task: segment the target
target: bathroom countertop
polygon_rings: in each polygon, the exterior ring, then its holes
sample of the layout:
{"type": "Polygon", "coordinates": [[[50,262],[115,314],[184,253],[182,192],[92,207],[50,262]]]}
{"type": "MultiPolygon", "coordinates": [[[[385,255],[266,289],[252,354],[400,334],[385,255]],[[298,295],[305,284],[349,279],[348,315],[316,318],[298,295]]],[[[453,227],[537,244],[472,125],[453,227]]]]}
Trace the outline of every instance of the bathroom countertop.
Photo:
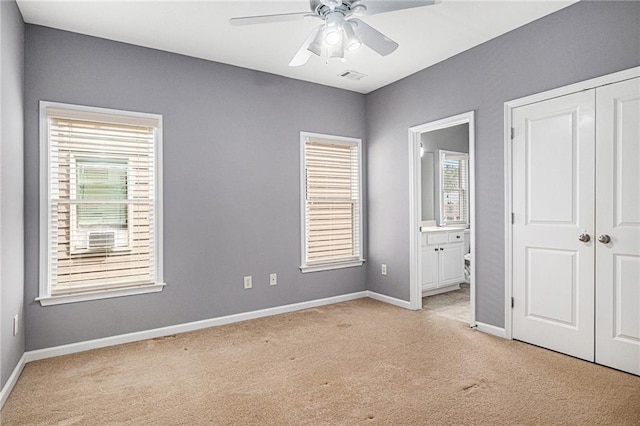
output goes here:
{"type": "Polygon", "coordinates": [[[439,232],[458,231],[462,230],[465,231],[469,231],[469,229],[465,226],[423,226],[419,228],[421,232],[439,232]]]}

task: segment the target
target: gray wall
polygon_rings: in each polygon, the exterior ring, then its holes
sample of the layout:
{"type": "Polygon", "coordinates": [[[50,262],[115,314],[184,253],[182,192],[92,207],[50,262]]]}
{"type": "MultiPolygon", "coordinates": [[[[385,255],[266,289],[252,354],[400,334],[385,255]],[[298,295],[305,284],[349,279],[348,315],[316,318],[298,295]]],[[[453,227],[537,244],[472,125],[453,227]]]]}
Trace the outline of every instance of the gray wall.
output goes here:
{"type": "Polygon", "coordinates": [[[24,25],[15,1],[0,1],[0,61],[1,65],[0,86],[0,319],[0,388],[6,384],[7,380],[24,352],[24,333],[23,300],[24,275],[23,168],[23,83],[24,61],[24,25]],[[19,325],[19,334],[13,337],[12,323],[14,315],[18,315],[19,325]]]}
{"type": "Polygon", "coordinates": [[[368,289],[405,300],[409,300],[409,188],[407,128],[471,110],[476,110],[476,150],[477,308],[477,321],[504,327],[504,244],[503,109],[505,101],[640,65],[640,2],[580,2],[367,95],[366,102],[368,147],[369,250],[368,255],[368,289]],[[379,273],[381,263],[388,263],[388,275],[383,277],[379,273]]]}
{"type": "Polygon", "coordinates": [[[26,251],[25,300],[28,325],[26,339],[27,351],[53,346],[366,290],[366,267],[302,274],[298,268],[300,264],[300,196],[299,131],[306,131],[365,138],[364,95],[169,53],[26,24],[25,67],[25,161],[26,251]],[[167,287],[160,293],[44,307],[33,301],[38,292],[38,100],[53,101],[162,114],[164,131],[164,268],[167,287]],[[253,275],[253,290],[243,290],[243,275],[253,275]],[[278,286],[269,287],[268,279],[271,272],[278,273],[278,286]]]}
{"type": "Polygon", "coordinates": [[[422,134],[421,139],[425,153],[433,153],[431,165],[428,165],[430,156],[424,155],[421,160],[421,178],[422,200],[423,211],[422,214],[423,220],[434,219],[441,224],[440,211],[440,194],[438,190],[440,183],[440,179],[439,166],[440,168],[439,150],[444,150],[467,153],[469,152],[469,124],[463,124],[428,132],[422,134]],[[432,212],[432,218],[426,218],[424,212],[430,208],[432,212]]]}
{"type": "Polygon", "coordinates": [[[435,152],[423,152],[421,159],[421,213],[422,221],[436,220],[435,205],[436,200],[436,196],[435,181],[436,177],[435,160],[435,152]]]}

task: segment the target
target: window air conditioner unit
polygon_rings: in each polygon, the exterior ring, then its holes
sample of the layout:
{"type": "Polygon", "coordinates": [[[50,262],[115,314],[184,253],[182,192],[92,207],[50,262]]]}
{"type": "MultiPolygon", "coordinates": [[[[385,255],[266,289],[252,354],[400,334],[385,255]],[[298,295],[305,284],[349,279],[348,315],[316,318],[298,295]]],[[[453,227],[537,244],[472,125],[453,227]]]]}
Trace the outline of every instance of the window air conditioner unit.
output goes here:
{"type": "Polygon", "coordinates": [[[103,250],[112,249],[115,245],[115,231],[89,231],[88,234],[88,250],[103,250]]]}

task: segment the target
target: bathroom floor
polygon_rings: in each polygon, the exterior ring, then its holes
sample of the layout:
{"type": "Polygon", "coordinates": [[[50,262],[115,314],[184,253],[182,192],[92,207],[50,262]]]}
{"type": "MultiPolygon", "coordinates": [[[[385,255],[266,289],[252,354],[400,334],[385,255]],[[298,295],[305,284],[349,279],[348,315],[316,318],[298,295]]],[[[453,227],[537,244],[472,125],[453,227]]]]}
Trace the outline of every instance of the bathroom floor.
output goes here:
{"type": "Polygon", "coordinates": [[[470,285],[467,283],[462,283],[459,290],[449,292],[423,298],[423,309],[434,313],[440,316],[459,321],[464,322],[468,324],[470,320],[470,285]]]}

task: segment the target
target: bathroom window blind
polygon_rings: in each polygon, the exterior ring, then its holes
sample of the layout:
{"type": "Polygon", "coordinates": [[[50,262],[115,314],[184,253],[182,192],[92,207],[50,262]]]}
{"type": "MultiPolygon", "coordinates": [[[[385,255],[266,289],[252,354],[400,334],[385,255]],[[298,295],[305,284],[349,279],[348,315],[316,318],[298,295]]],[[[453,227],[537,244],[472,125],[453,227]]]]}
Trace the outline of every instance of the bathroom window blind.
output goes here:
{"type": "Polygon", "coordinates": [[[468,155],[457,153],[441,151],[440,161],[441,181],[441,215],[443,224],[468,224],[469,220],[468,195],[468,155]]]}
{"type": "Polygon", "coordinates": [[[48,280],[44,297],[64,296],[151,285],[157,282],[157,214],[156,159],[158,120],[128,114],[123,116],[52,107],[45,108],[48,156],[48,185],[47,238],[48,280]]]}
{"type": "Polygon", "coordinates": [[[360,147],[358,142],[337,141],[314,138],[307,138],[304,143],[304,266],[358,261],[362,258],[361,243],[361,204],[360,147]]]}

